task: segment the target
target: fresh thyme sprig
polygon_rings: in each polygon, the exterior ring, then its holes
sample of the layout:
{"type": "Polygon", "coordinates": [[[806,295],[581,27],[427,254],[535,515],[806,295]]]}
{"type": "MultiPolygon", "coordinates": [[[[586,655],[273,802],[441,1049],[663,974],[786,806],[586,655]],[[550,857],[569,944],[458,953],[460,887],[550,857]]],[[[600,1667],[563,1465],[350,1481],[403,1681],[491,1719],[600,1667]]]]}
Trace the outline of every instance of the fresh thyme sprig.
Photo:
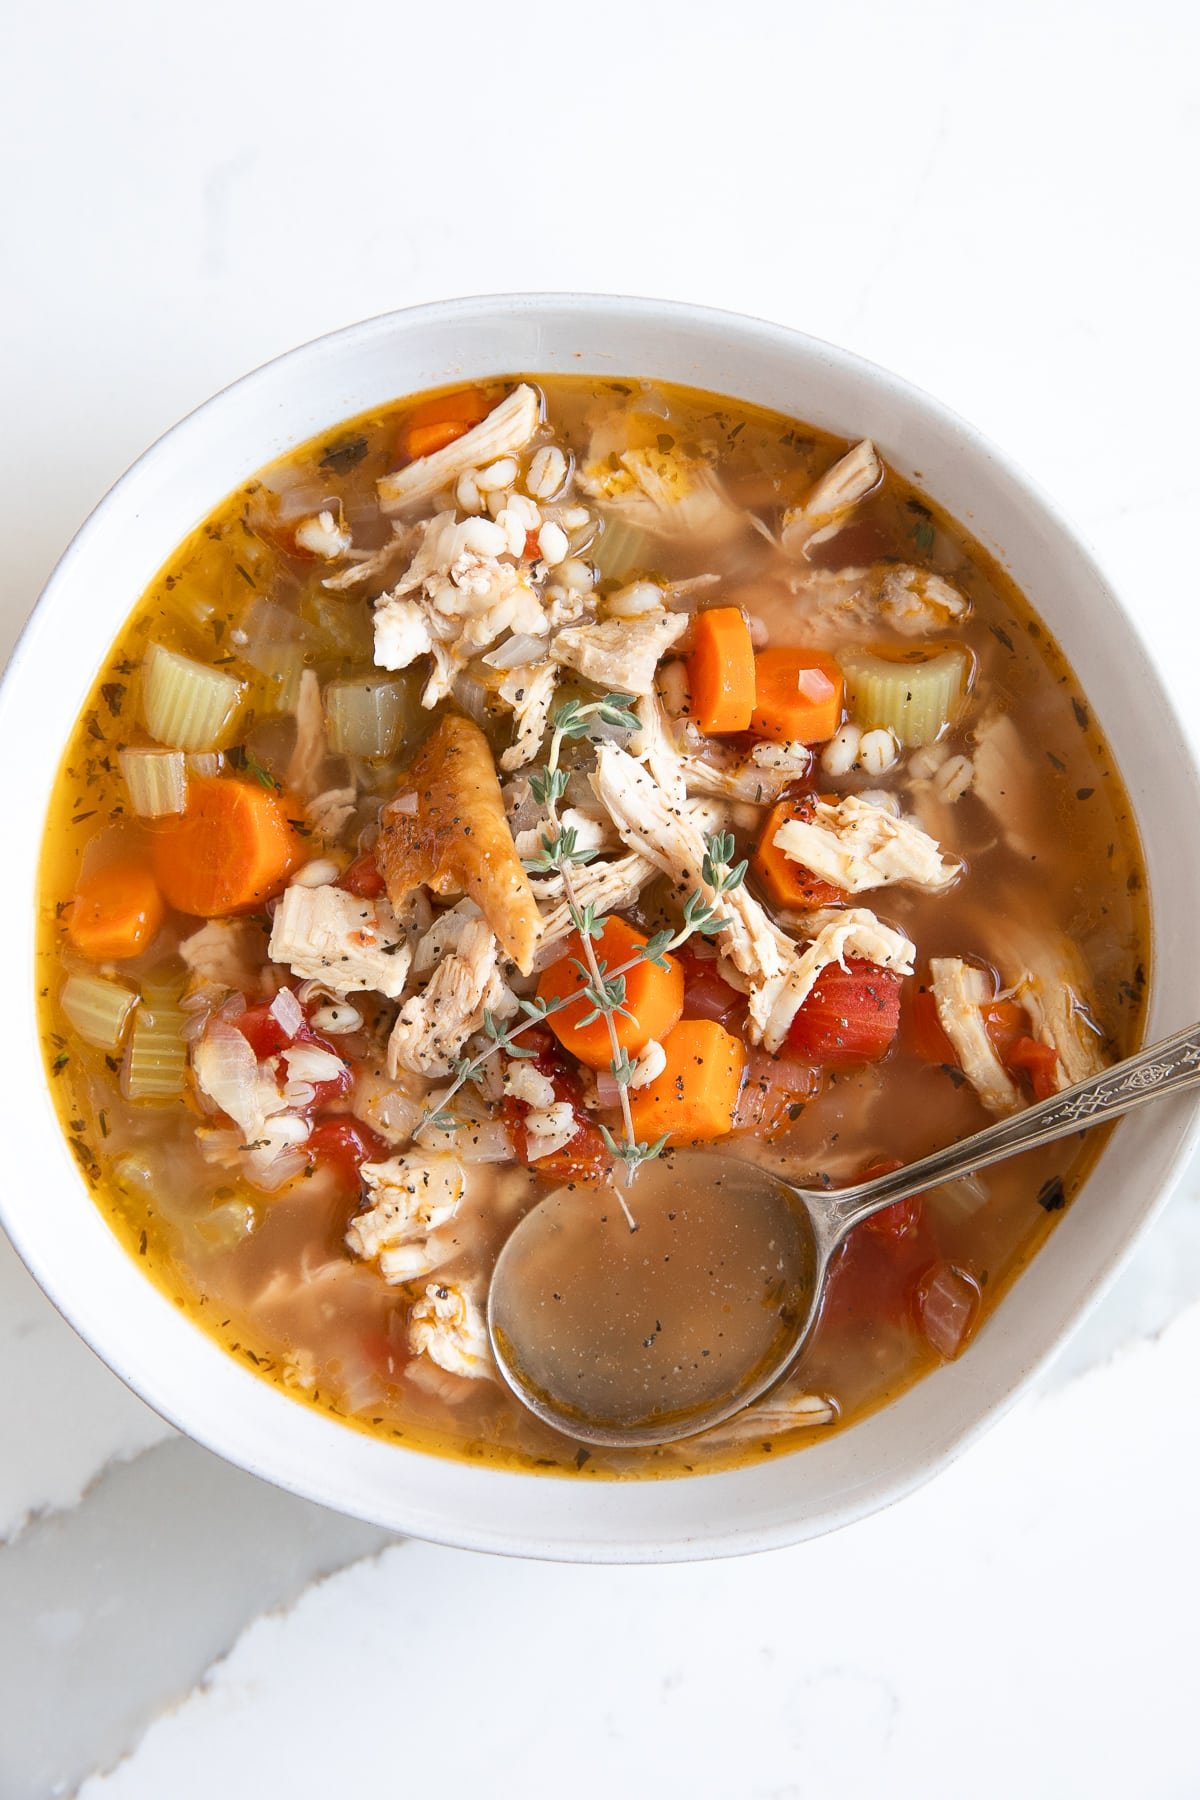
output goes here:
{"type": "MultiPolygon", "coordinates": [[[[598,852],[579,845],[577,828],[562,824],[558,809],[568,787],[568,773],[558,766],[563,743],[588,736],[598,724],[634,731],[640,724],[630,696],[611,694],[597,702],[567,701],[554,715],[546,765],[530,777],[531,794],[545,812],[547,824],[538,853],[524,863],[532,874],[558,873],[582,954],[571,960],[582,979],[582,989],[557,1000],[519,999],[520,1017],[505,1024],[485,1010],[482,1027],[488,1042],[474,1057],[462,1057],[452,1064],[453,1082],[439,1097],[437,1110],[426,1114],[417,1128],[452,1132],[462,1124],[448,1109],[463,1085],[477,1080],[489,1059],[500,1051],[513,1058],[528,1058],[536,1053],[518,1042],[524,1033],[582,995],[593,1008],[579,1023],[604,1018],[612,1053],[609,1068],[618,1090],[624,1133],[619,1141],[605,1125],[599,1127],[607,1149],[623,1164],[630,1181],[642,1165],[661,1154],[668,1136],[649,1143],[637,1140],[628,1093],[636,1069],[616,1032],[617,1017],[632,1017],[626,1005],[626,976],[644,960],[666,968],[666,957],[694,935],[714,937],[729,925],[714,903],[742,886],[748,863],[732,863],[736,845],[732,833],[716,833],[707,840],[701,871],[704,889],[691,892],[684,901],[680,927],[657,930],[630,960],[613,969],[597,957],[595,946],[609,921],[590,903],[580,903],[571,871],[587,864],[598,852]]],[[[617,1194],[632,1230],[635,1224],[619,1188],[617,1194]]]]}

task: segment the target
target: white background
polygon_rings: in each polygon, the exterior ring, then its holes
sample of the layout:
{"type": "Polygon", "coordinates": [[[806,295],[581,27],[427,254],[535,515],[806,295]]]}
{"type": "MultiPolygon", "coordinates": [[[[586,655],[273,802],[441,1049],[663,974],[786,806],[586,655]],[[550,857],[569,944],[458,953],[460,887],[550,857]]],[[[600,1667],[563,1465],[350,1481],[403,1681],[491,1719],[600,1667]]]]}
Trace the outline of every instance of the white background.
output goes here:
{"type": "MultiPolygon", "coordinates": [[[[149,441],[218,386],[298,341],[380,310],[457,293],[572,288],[689,298],[773,317],[855,349],[935,392],[1021,460],[1093,542],[1188,715],[1200,704],[1194,552],[1200,27],[1186,0],[805,4],[565,6],[227,3],[17,6],[6,0],[0,133],[0,482],[5,530],[0,650],[7,650],[57,554],[97,497],[149,441]]],[[[1194,1169],[1151,1240],[1039,1394],[934,1488],[839,1538],[742,1564],[659,1571],[556,1571],[404,1545],[272,1493],[175,1439],[78,1346],[6,1251],[0,1257],[0,1719],[0,1800],[82,1790],[89,1800],[233,1800],[407,1791],[709,1797],[1200,1794],[1194,1731],[1200,1171],[1194,1169]]]]}

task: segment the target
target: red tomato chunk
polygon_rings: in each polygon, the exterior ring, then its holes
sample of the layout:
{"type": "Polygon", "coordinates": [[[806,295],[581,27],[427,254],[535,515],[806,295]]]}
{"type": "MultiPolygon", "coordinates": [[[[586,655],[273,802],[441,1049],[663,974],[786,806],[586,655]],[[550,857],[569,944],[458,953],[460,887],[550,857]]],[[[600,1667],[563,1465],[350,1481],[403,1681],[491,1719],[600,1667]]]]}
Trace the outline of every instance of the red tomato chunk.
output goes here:
{"type": "Polygon", "coordinates": [[[845,968],[835,964],[825,968],[792,1023],[787,1039],[789,1049],[825,1067],[848,1067],[881,1059],[893,1043],[899,1027],[902,976],[866,961],[851,959],[845,968]]]}

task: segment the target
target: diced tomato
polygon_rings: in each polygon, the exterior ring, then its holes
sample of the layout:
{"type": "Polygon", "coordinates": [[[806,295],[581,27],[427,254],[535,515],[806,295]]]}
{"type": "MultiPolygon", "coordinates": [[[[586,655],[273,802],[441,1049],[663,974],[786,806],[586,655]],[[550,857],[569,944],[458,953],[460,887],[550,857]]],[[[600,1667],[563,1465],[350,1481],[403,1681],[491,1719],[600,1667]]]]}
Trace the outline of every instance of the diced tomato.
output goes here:
{"type": "MultiPolygon", "coordinates": [[[[923,1196],[915,1195],[905,1200],[899,1201],[863,1222],[857,1229],[894,1241],[911,1237],[920,1227],[923,1217],[923,1196]]],[[[862,1180],[867,1181],[892,1173],[904,1166],[899,1159],[877,1158],[863,1171],[862,1180]]]]}
{"type": "Polygon", "coordinates": [[[522,560],[531,561],[537,561],[541,556],[541,552],[538,532],[531,529],[527,531],[525,543],[522,553],[522,560]]]}
{"type": "Polygon", "coordinates": [[[929,1345],[942,1360],[952,1360],[962,1353],[977,1324],[981,1305],[980,1288],[972,1276],[956,1265],[940,1259],[926,1270],[918,1282],[914,1296],[914,1311],[919,1328],[929,1345]]]}
{"type": "Polygon", "coordinates": [[[502,1103],[502,1117],[508,1129],[517,1159],[551,1183],[598,1180],[611,1170],[613,1159],[597,1126],[580,1107],[578,1079],[562,1060],[549,1034],[536,1027],[522,1035],[523,1047],[535,1049],[533,1065],[553,1082],[556,1101],[567,1101],[573,1108],[578,1125],[575,1136],[557,1152],[530,1161],[529,1143],[524,1121],[530,1109],[528,1103],[507,1095],[502,1103]],[[536,1041],[545,1038],[544,1045],[536,1041]]]}
{"type": "Polygon", "coordinates": [[[936,1243],[928,1220],[919,1202],[903,1222],[903,1230],[878,1225],[884,1214],[853,1231],[832,1263],[821,1318],[821,1330],[849,1331],[869,1337],[882,1328],[913,1330],[915,1299],[918,1282],[936,1255],[936,1243]]]}
{"type": "Polygon", "coordinates": [[[684,974],[684,1018],[714,1020],[726,1026],[745,1005],[745,997],[720,976],[717,957],[704,957],[689,943],[671,954],[682,966],[684,974]]]}
{"type": "Polygon", "coordinates": [[[260,1061],[277,1054],[290,1045],[293,1040],[266,1004],[248,1008],[234,1022],[248,1041],[256,1056],[260,1061]]]}
{"type": "Polygon", "coordinates": [[[991,1002],[983,1008],[985,1028],[998,1057],[1003,1062],[1007,1062],[1010,1053],[1018,1038],[1027,1031],[1028,1021],[1023,1009],[1010,998],[991,1002]]]}
{"type": "Polygon", "coordinates": [[[912,994],[908,1014],[908,1039],[915,1054],[927,1062],[953,1067],[958,1066],[958,1057],[950,1040],[941,1024],[934,995],[928,988],[920,987],[912,994]]]}
{"type": "Polygon", "coordinates": [[[853,958],[845,968],[835,964],[825,968],[797,1014],[788,1033],[787,1045],[799,1055],[825,1067],[847,1067],[878,1060],[886,1053],[898,1032],[902,977],[867,961],[853,958]]]}
{"type": "MultiPolygon", "coordinates": [[[[246,1038],[259,1061],[280,1056],[283,1051],[294,1046],[303,1045],[321,1049],[343,1061],[343,1052],[335,1043],[315,1031],[305,1018],[292,1035],[287,1032],[266,1004],[246,1009],[234,1022],[246,1038]]],[[[313,1083],[314,1094],[307,1110],[320,1110],[348,1092],[353,1077],[347,1068],[338,1077],[313,1083]]],[[[280,1061],[276,1069],[280,1080],[285,1079],[285,1067],[280,1061]]]]}
{"type": "Polygon", "coordinates": [[[349,1115],[334,1115],[319,1120],[313,1127],[304,1147],[309,1159],[319,1168],[331,1168],[344,1187],[355,1189],[359,1184],[359,1170],[362,1163],[386,1160],[390,1153],[388,1145],[368,1127],[349,1115]]]}
{"type": "Polygon", "coordinates": [[[361,853],[347,868],[338,879],[337,886],[359,897],[373,899],[383,896],[386,891],[386,885],[372,849],[361,853]]]}
{"type": "Polygon", "coordinates": [[[1023,1034],[1017,1038],[1008,1054],[1006,1065],[1011,1070],[1027,1074],[1035,1100],[1047,1099],[1058,1091],[1059,1058],[1053,1047],[1023,1034]]]}

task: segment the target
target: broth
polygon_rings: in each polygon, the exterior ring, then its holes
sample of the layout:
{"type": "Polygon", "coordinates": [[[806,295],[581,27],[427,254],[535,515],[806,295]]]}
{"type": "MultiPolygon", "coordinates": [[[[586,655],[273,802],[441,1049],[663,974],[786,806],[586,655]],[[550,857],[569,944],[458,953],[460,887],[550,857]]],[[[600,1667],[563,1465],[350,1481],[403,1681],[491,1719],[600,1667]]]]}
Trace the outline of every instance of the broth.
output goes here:
{"type": "MultiPolygon", "coordinates": [[[[486,663],[496,642],[542,645],[611,617],[620,658],[647,618],[688,621],[655,661],[673,749],[699,763],[700,805],[753,862],[742,886],[800,948],[849,909],[866,908],[889,944],[915,946],[912,974],[875,974],[871,1002],[883,1013],[899,994],[899,1030],[856,1061],[842,1040],[862,1023],[863,952],[821,972],[775,1056],[754,1042],[754,982],[715,960],[719,936],[680,945],[685,1019],[705,1018],[745,1048],[732,1135],[719,1146],[809,1183],[854,1181],[883,1159],[908,1161],[981,1127],[991,1115],[946,1025],[930,962],[987,988],[976,1009],[1011,1105],[1066,1077],[1074,1057],[1128,1055],[1141,1032],[1149,956],[1144,871],[1130,804],[1104,741],[1053,638],[995,560],[935,503],[888,468],[854,500],[823,514],[810,497],[850,447],[797,421],[692,389],[575,377],[531,376],[490,384],[477,415],[533,383],[541,418],[502,489],[541,515],[522,546],[471,552],[520,591],[513,622],[450,670],[448,696],[423,708],[429,653],[386,675],[373,663],[372,634],[438,510],[493,525],[486,479],[506,476],[505,453],[412,505],[394,539],[375,484],[395,471],[451,450],[461,396],[405,398],[308,443],[221,502],[158,573],[122,628],[67,747],[46,826],[39,907],[38,988],[50,1087],[80,1169],[112,1227],[154,1281],[227,1350],[305,1403],[413,1448],[579,1477],[668,1475],[732,1465],[820,1441],[960,1352],[1078,1190],[1097,1144],[1069,1139],[895,1209],[856,1231],[835,1265],[822,1318],[786,1399],[711,1435],[653,1451],[585,1451],[536,1422],[488,1375],[479,1345],[438,1363],[413,1334],[423,1307],[435,1348],[452,1329],[437,1310],[476,1297],[513,1223],[563,1177],[586,1180],[605,1160],[600,1124],[621,1137],[615,1090],[540,1031],[533,1075],[466,1087],[467,1119],[432,1154],[463,1160],[466,1189],[406,1250],[419,1273],[390,1281],[345,1236],[364,1208],[358,1164],[421,1154],[401,1125],[450,1079],[385,1068],[395,1017],[447,961],[471,912],[463,870],[440,872],[404,809],[382,817],[408,857],[426,857],[400,946],[417,959],[398,991],[320,992],[261,948],[252,992],[190,966],[205,916],[160,896],[195,891],[196,857],[162,850],[214,782],[258,794],[282,817],[291,847],[267,893],[233,899],[236,918],[279,931],[278,889],[325,862],[325,889],[387,867],[379,819],[449,715],[477,726],[497,762],[512,744],[521,673],[486,663]],[[812,655],[800,686],[811,710],[828,698],[820,657],[839,657],[866,735],[824,734],[783,780],[767,758],[762,792],[744,785],[756,733],[695,730],[696,619],[717,608],[744,617],[757,649],[803,645],[812,655]],[[957,874],[819,894],[811,910],[774,904],[755,852],[776,796],[798,802],[805,831],[865,793],[867,807],[894,808],[957,874]],[[927,743],[884,743],[856,671],[863,655],[916,671],[945,651],[961,677],[946,725],[927,743]],[[295,1088],[287,1112],[268,1115],[269,1148],[249,1146],[196,1078],[197,1045],[231,1044],[231,1032],[295,1088]],[[188,748],[164,717],[147,658],[167,652],[240,683],[237,717],[218,749],[188,748]],[[151,909],[114,958],[82,925],[84,896],[111,865],[130,911],[127,870],[157,870],[151,909]],[[152,761],[153,782],[185,782],[189,812],[149,817],[129,751],[177,749],[178,762],[152,761]],[[536,1123],[538,1078],[579,1127],[565,1147],[532,1160],[536,1123]],[[94,978],[137,998],[125,1019],[79,1030],[94,978]],[[565,491],[531,500],[538,447],[563,450],[565,491]],[[320,682],[327,742],[304,757],[306,670],[320,682]],[[560,614],[540,636],[521,626],[525,587],[560,614]],[[130,1097],[134,1029],[150,1070],[149,1097],[130,1097]],[[293,1145],[276,1136],[280,1116],[313,1128],[293,1145]],[[630,487],[622,444],[651,472],[630,487]],[[188,1057],[160,1056],[155,1022],[188,1057]],[[355,568],[364,579],[341,590],[324,585],[355,568]]],[[[564,741],[565,802],[600,837],[600,867],[631,851],[587,789],[597,755],[623,776],[640,739],[597,721],[608,742],[564,741]]],[[[683,883],[648,865],[631,896],[610,908],[642,934],[679,929],[683,883]]],[[[544,753],[500,774],[513,832],[540,831],[523,782],[544,753]]],[[[609,685],[563,664],[553,704],[596,705],[609,685]]],[[[536,983],[499,955],[495,992],[529,1000],[536,983]]],[[[483,929],[516,931],[516,906],[493,918],[485,902],[483,929]]]]}

